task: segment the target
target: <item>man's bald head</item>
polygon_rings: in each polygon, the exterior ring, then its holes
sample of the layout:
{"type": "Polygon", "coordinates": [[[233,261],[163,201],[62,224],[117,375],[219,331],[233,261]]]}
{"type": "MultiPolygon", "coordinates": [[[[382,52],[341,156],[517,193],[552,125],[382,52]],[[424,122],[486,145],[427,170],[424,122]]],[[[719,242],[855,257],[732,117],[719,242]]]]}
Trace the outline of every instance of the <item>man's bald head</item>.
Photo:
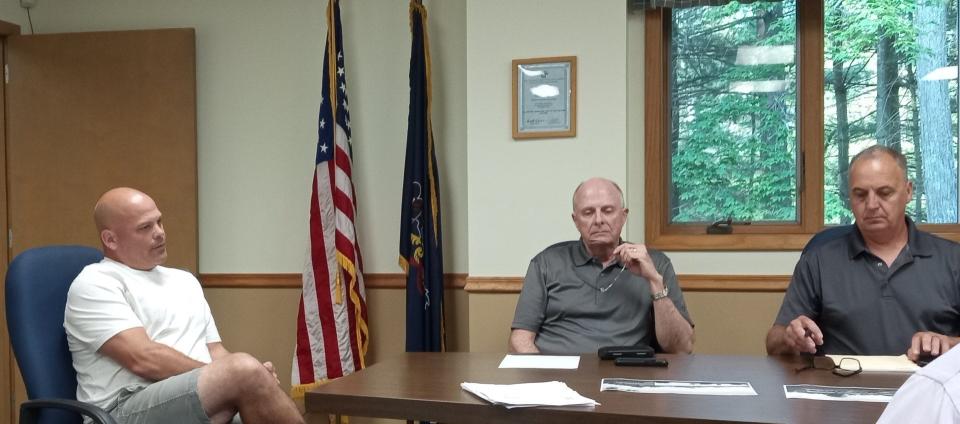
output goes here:
{"type": "Polygon", "coordinates": [[[136,269],[149,270],[164,262],[166,258],[166,246],[165,233],[161,219],[162,215],[153,199],[141,191],[126,187],[118,187],[108,191],[101,196],[94,209],[94,219],[99,233],[105,256],[136,269]]]}
{"type": "Polygon", "coordinates": [[[619,196],[619,202],[621,207],[625,207],[625,203],[622,190],[616,183],[608,179],[600,177],[594,177],[580,183],[576,188],[573,195],[573,208],[575,212],[577,208],[577,197],[583,188],[592,188],[606,186],[614,188],[619,196]]]}
{"type": "Polygon", "coordinates": [[[138,190],[127,187],[118,187],[107,191],[99,198],[95,206],[94,213],[94,219],[98,232],[105,230],[116,224],[117,220],[123,215],[127,206],[142,202],[148,199],[153,202],[146,194],[138,190]]]}
{"type": "Polygon", "coordinates": [[[584,244],[592,256],[598,256],[599,252],[612,251],[617,245],[620,239],[620,233],[625,222],[628,211],[624,206],[624,201],[622,191],[613,181],[603,178],[591,178],[580,184],[574,193],[572,218],[584,244]]]}

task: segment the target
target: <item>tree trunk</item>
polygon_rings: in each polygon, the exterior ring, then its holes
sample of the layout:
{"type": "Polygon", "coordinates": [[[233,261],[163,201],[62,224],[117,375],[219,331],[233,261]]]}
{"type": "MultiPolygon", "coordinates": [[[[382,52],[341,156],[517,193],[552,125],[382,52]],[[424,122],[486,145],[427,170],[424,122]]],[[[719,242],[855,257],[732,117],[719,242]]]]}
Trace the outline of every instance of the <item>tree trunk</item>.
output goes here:
{"type": "MultiPolygon", "coordinates": [[[[678,47],[676,41],[671,39],[669,54],[667,74],[669,79],[668,86],[668,97],[670,101],[669,111],[670,115],[670,138],[669,142],[670,148],[670,156],[669,174],[672,175],[674,167],[673,163],[673,159],[676,155],[680,138],[680,110],[677,80],[677,67],[678,47]]],[[[673,222],[674,218],[680,213],[681,207],[681,187],[675,182],[671,180],[669,195],[669,205],[668,222],[673,222]]]]}
{"type": "MultiPolygon", "coordinates": [[[[772,157],[787,157],[791,151],[795,152],[799,150],[789,143],[790,140],[779,134],[776,128],[754,122],[754,132],[762,141],[756,163],[749,168],[754,171],[763,168],[765,162],[772,157]]],[[[774,24],[783,18],[783,3],[775,3],[774,7],[760,15],[757,27],[757,44],[763,44],[762,40],[777,36],[783,31],[774,24]]],[[[777,111],[783,125],[788,126],[795,121],[795,114],[788,113],[785,95],[781,92],[765,93],[764,103],[767,110],[777,111]]],[[[760,207],[765,211],[769,211],[771,207],[780,210],[791,208],[797,212],[797,180],[795,172],[790,180],[792,184],[791,196],[784,196],[783,200],[767,203],[765,207],[760,207]]],[[[758,210],[753,214],[761,219],[770,219],[764,212],[758,210]]],[[[795,221],[799,218],[795,211],[788,219],[795,221]]],[[[796,169],[796,153],[794,153],[793,169],[796,169]]],[[[750,186],[754,186],[753,181],[750,186]]]]}
{"type": "MultiPolygon", "coordinates": [[[[914,144],[914,148],[913,152],[914,158],[913,162],[915,166],[913,177],[914,191],[914,205],[913,218],[919,222],[926,222],[926,216],[922,201],[925,190],[923,172],[922,147],[919,142],[920,138],[920,117],[918,107],[911,107],[911,121],[913,123],[909,126],[910,136],[914,144]]],[[[907,64],[906,68],[907,72],[907,76],[905,85],[912,99],[917,99],[917,78],[912,64],[907,64]]]]}
{"type": "Polygon", "coordinates": [[[848,178],[850,133],[847,108],[848,104],[848,95],[846,85],[844,78],[844,67],[843,62],[834,59],[832,74],[833,75],[832,82],[836,106],[836,117],[837,121],[835,138],[837,147],[838,177],[838,193],[843,202],[844,206],[849,210],[850,206],[849,199],[849,182],[848,178]]]}
{"type": "Polygon", "coordinates": [[[898,70],[899,54],[894,46],[895,38],[891,35],[883,35],[878,39],[877,52],[876,139],[878,143],[900,151],[901,136],[899,88],[898,79],[898,70]]]}
{"type": "Polygon", "coordinates": [[[918,34],[917,39],[920,51],[917,57],[918,99],[920,114],[920,141],[927,201],[927,223],[957,223],[957,186],[956,163],[952,147],[950,104],[947,81],[943,80],[923,80],[933,70],[947,65],[946,19],[947,15],[947,3],[943,0],[923,0],[918,2],[915,19],[918,34]]]}

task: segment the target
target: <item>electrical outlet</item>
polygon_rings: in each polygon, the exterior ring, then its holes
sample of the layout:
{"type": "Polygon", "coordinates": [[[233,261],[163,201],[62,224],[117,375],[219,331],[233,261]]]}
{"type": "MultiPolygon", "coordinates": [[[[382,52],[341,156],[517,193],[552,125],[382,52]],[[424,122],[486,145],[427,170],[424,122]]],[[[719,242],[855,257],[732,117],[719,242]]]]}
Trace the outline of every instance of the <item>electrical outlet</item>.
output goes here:
{"type": "Polygon", "coordinates": [[[37,0],[19,0],[21,8],[30,9],[36,6],[37,0]]]}

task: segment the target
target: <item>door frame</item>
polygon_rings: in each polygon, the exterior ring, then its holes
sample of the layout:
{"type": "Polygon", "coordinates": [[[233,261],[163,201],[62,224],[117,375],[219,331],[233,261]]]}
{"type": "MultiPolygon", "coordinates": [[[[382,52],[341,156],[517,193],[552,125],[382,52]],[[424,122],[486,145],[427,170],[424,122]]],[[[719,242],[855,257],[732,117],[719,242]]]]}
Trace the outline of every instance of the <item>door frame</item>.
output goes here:
{"type": "MultiPolygon", "coordinates": [[[[5,81],[6,67],[6,47],[7,37],[21,35],[21,29],[19,25],[0,20],[0,68],[4,77],[0,84],[0,99],[4,103],[0,109],[0,199],[4,199],[3,206],[0,210],[0,259],[0,303],[5,305],[5,278],[8,264],[13,259],[9,257],[9,231],[8,216],[9,200],[7,194],[7,163],[6,150],[7,146],[6,103],[6,85],[5,81]]],[[[0,393],[7,394],[0,397],[0,420],[7,416],[6,422],[15,423],[18,419],[17,407],[14,403],[14,387],[17,370],[11,347],[7,330],[6,313],[0,315],[0,369],[0,393]]]]}

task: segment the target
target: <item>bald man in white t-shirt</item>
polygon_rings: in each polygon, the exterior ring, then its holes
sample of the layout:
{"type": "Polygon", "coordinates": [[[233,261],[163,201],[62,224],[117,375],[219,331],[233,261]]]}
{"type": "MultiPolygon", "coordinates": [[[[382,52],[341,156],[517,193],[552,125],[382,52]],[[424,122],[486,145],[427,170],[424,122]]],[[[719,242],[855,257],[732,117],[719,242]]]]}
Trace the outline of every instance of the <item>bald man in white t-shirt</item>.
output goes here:
{"type": "Polygon", "coordinates": [[[223,346],[198,280],[188,272],[160,266],[167,259],[166,240],[160,212],[152,199],[142,192],[129,188],[115,188],[105,193],[96,204],[94,215],[105,257],[101,262],[85,267],[72,284],[68,294],[64,325],[78,378],[77,399],[103,407],[122,424],[185,423],[225,423],[236,421],[237,415],[247,424],[268,423],[303,423],[303,418],[292,401],[279,385],[271,362],[262,363],[249,354],[228,352],[223,346]]]}

